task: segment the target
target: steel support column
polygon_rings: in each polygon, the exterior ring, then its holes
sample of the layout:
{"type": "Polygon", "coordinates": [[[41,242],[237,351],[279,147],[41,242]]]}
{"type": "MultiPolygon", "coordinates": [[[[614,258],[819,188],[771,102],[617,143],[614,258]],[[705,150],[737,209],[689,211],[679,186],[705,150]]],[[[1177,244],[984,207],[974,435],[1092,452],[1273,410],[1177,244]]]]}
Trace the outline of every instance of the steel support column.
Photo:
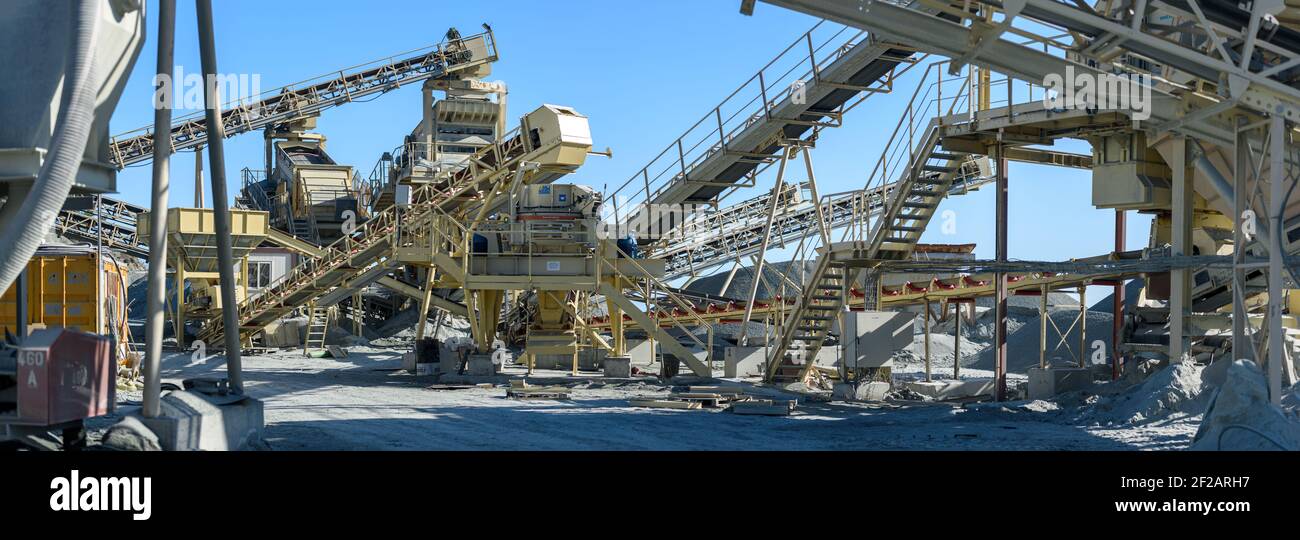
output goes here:
{"type": "Polygon", "coordinates": [[[1040,323],[1039,367],[1044,370],[1047,366],[1046,351],[1047,346],[1048,314],[1047,306],[1049,289],[1045,284],[1040,289],[1040,299],[1038,311],[1040,323]]]}
{"type": "MultiPolygon", "coordinates": [[[[1006,356],[1007,322],[1007,274],[998,271],[995,275],[995,339],[994,343],[995,361],[995,397],[997,401],[1005,401],[1007,397],[1007,360],[1006,356]]],[[[996,261],[1005,263],[1008,259],[1008,245],[1007,241],[1008,229],[1008,173],[1004,147],[1000,141],[995,148],[997,173],[996,188],[996,261]]]]}
{"type": "MultiPolygon", "coordinates": [[[[1176,138],[1174,145],[1170,167],[1173,173],[1172,184],[1172,218],[1171,231],[1172,257],[1192,255],[1191,235],[1194,203],[1193,174],[1189,157],[1189,142],[1183,138],[1176,138]]],[[[1169,311],[1169,359],[1171,363],[1181,363],[1188,353],[1188,342],[1186,338],[1186,322],[1190,306],[1191,272],[1188,267],[1170,270],[1169,311]]]]}
{"type": "Polygon", "coordinates": [[[928,300],[924,305],[924,356],[925,378],[926,382],[932,381],[931,339],[931,316],[930,303],[928,300]]]}
{"type": "MultiPolygon", "coordinates": [[[[1286,205],[1284,183],[1287,177],[1284,163],[1287,133],[1285,118],[1280,114],[1274,114],[1269,121],[1269,143],[1270,195],[1270,225],[1274,227],[1269,252],[1268,293],[1268,379],[1270,400],[1275,406],[1281,403],[1282,363],[1287,360],[1284,351],[1283,310],[1285,294],[1283,286],[1283,260],[1285,256],[1282,230],[1275,225],[1282,221],[1286,205]]],[[[1256,23],[1255,17],[1251,23],[1256,23]]]]}
{"type": "Polygon", "coordinates": [[[1079,336],[1079,354],[1077,360],[1077,366],[1081,368],[1087,367],[1087,336],[1086,332],[1087,324],[1087,291],[1088,283],[1080,284],[1078,291],[1080,304],[1079,317],[1079,325],[1080,329],[1079,336]]]}
{"type": "Polygon", "coordinates": [[[235,291],[234,259],[231,232],[231,218],[226,179],[224,153],[224,127],[220,109],[222,103],[220,93],[211,0],[197,0],[196,4],[200,47],[201,65],[204,76],[206,123],[212,136],[208,142],[209,160],[211,169],[214,217],[218,259],[227,374],[233,393],[242,393],[241,351],[239,319],[235,291]]]}
{"type": "MultiPolygon", "coordinates": [[[[1121,366],[1121,347],[1125,306],[1125,285],[1123,279],[1118,279],[1114,285],[1113,294],[1113,308],[1112,349],[1111,362],[1112,380],[1117,380],[1120,374],[1121,366]]],[[[1115,216],[1115,254],[1125,251],[1126,221],[1126,214],[1124,210],[1117,208],[1115,216]]]]}
{"type": "Polygon", "coordinates": [[[961,342],[962,322],[961,303],[953,303],[954,313],[956,316],[955,324],[954,347],[954,368],[953,377],[956,381],[960,379],[961,357],[961,342]]]}
{"type": "Polygon", "coordinates": [[[1248,189],[1248,176],[1252,174],[1247,122],[1245,118],[1239,117],[1235,141],[1235,168],[1233,178],[1235,196],[1234,201],[1233,268],[1232,287],[1233,295],[1232,340],[1233,359],[1255,359],[1251,337],[1246,334],[1248,313],[1245,305],[1246,295],[1244,289],[1246,272],[1244,268],[1248,241],[1245,229],[1247,220],[1256,221],[1247,214],[1249,200],[1248,189]]]}

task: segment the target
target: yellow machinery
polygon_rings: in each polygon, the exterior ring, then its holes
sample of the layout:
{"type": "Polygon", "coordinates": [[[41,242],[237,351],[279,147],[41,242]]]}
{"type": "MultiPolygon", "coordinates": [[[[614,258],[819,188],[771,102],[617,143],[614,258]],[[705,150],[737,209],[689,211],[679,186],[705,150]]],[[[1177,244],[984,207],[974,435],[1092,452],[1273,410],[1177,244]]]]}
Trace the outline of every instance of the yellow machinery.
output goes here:
{"type": "MultiPolygon", "coordinates": [[[[27,322],[30,328],[43,327],[62,327],[92,333],[118,336],[120,342],[127,334],[126,296],[127,268],[110,256],[96,254],[92,248],[64,246],[43,246],[28,263],[27,322]]],[[[16,300],[13,286],[0,297],[0,330],[16,333],[15,308],[16,300]]]]}
{"type": "MultiPolygon", "coordinates": [[[[191,315],[204,319],[214,319],[219,316],[221,308],[214,215],[212,209],[170,208],[167,212],[168,257],[175,271],[176,301],[174,323],[178,346],[184,347],[184,330],[186,317],[191,315]],[[185,284],[188,279],[191,287],[188,304],[185,293],[185,284]]],[[[242,260],[236,291],[237,302],[244,303],[247,292],[247,255],[267,238],[270,232],[268,213],[263,211],[231,210],[231,230],[233,254],[236,260],[242,260]]],[[[138,220],[141,236],[148,236],[149,221],[147,211],[138,220]]]]}

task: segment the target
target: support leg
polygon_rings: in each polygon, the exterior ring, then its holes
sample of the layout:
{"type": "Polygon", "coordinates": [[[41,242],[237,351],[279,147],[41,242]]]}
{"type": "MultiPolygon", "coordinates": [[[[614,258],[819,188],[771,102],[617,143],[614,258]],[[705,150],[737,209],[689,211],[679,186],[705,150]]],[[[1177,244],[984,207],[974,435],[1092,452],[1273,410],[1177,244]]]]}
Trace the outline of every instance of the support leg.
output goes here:
{"type": "Polygon", "coordinates": [[[960,379],[961,359],[961,344],[962,324],[961,303],[954,303],[955,327],[954,350],[954,368],[953,377],[956,381],[960,379]]]}
{"type": "Polygon", "coordinates": [[[925,380],[928,382],[932,381],[931,346],[931,318],[930,303],[927,301],[924,305],[924,356],[925,380]]]}
{"type": "MultiPolygon", "coordinates": [[[[995,276],[995,339],[994,343],[995,361],[995,397],[997,401],[1005,401],[1007,397],[1007,365],[1006,361],[1007,319],[1007,274],[998,272],[995,276]]],[[[996,260],[1001,263],[1008,260],[1007,240],[1008,216],[1007,212],[1008,196],[1008,180],[1007,161],[1003,147],[999,144],[996,150],[997,159],[996,194],[996,260]]]]}
{"type": "MultiPolygon", "coordinates": [[[[1188,145],[1187,140],[1179,138],[1175,143],[1171,167],[1173,171],[1172,192],[1171,198],[1173,207],[1171,232],[1172,248],[1171,256],[1191,256],[1191,234],[1193,214],[1193,197],[1192,176],[1188,166],[1190,162],[1187,155],[1188,145]]],[[[1185,334],[1190,297],[1190,269],[1184,268],[1171,270],[1170,275],[1169,324],[1170,331],[1169,346],[1169,359],[1171,363],[1181,363],[1186,355],[1188,343],[1185,334]]],[[[1245,194],[1238,191],[1238,199],[1245,194]]]]}

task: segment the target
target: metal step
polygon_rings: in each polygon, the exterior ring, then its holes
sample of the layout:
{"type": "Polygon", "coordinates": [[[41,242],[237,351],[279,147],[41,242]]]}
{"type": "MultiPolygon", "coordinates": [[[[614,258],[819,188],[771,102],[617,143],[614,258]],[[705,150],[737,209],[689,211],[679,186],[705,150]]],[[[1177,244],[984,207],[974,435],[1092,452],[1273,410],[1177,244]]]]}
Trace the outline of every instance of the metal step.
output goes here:
{"type": "Polygon", "coordinates": [[[891,225],[887,230],[902,232],[923,232],[924,228],[920,227],[908,226],[891,225]]]}

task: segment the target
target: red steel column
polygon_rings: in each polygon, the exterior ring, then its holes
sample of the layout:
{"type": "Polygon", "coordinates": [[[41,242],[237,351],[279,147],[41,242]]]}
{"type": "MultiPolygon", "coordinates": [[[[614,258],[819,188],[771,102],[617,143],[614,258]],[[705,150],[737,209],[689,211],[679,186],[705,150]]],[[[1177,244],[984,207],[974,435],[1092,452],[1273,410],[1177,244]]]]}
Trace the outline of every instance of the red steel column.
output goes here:
{"type": "MultiPolygon", "coordinates": [[[[1006,356],[1007,320],[1008,307],[1007,302],[1007,275],[1003,272],[996,272],[995,277],[996,286],[995,291],[995,396],[997,401],[1005,401],[1007,397],[1007,360],[1006,356]]],[[[997,162],[996,193],[996,260],[1000,263],[1008,261],[1007,237],[1008,233],[1008,174],[1004,148],[1000,141],[996,149],[997,162]]]]}
{"type": "MultiPolygon", "coordinates": [[[[1117,279],[1114,285],[1113,296],[1113,311],[1112,356],[1111,360],[1112,374],[1112,380],[1116,380],[1120,377],[1121,367],[1120,351],[1125,303],[1125,288],[1123,279],[1117,279]]],[[[1124,210],[1117,208],[1115,218],[1115,245],[1114,249],[1117,254],[1125,250],[1126,220],[1126,214],[1124,210]]]]}

